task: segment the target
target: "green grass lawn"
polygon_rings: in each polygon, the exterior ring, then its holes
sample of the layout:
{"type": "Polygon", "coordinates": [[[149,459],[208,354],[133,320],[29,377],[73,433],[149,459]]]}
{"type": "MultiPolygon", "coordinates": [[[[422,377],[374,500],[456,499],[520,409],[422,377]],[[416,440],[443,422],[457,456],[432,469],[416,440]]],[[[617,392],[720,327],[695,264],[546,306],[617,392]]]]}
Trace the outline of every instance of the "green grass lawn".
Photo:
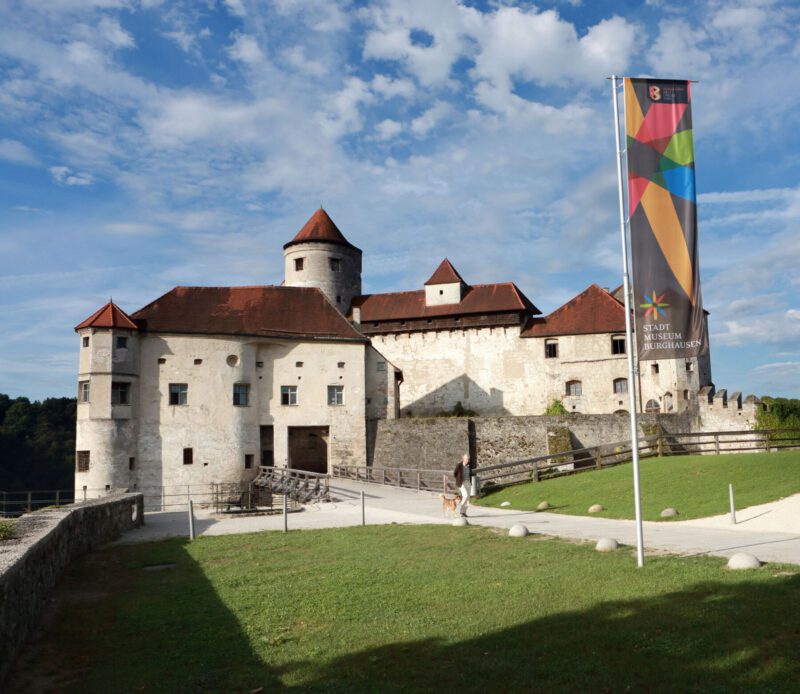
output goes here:
{"type": "Polygon", "coordinates": [[[800,568],[772,565],[755,571],[733,572],[724,569],[724,559],[653,556],[638,570],[630,547],[608,554],[595,553],[590,546],[534,537],[514,539],[482,527],[391,526],[214,537],[115,547],[96,552],[73,566],[60,589],[57,612],[40,643],[19,666],[26,677],[12,679],[10,691],[35,691],[45,681],[66,692],[377,692],[652,691],[656,692],[789,691],[800,681],[800,568]],[[145,572],[143,566],[173,562],[173,569],[145,572]]]}
{"type": "MultiPolygon", "coordinates": [[[[680,456],[644,459],[640,463],[640,479],[643,519],[660,520],[660,513],[664,508],[675,507],[679,513],[678,520],[717,515],[730,512],[728,485],[733,482],[737,509],[773,501],[800,492],[800,451],[785,451],[769,454],[746,454],[711,456],[680,456]]],[[[477,500],[478,504],[497,507],[504,501],[509,501],[514,509],[535,510],[540,502],[547,500],[554,507],[552,511],[574,515],[588,515],[588,507],[600,503],[606,510],[595,515],[611,518],[635,519],[633,495],[633,465],[627,464],[602,470],[585,472],[535,483],[526,483],[505,488],[477,500]]]]}

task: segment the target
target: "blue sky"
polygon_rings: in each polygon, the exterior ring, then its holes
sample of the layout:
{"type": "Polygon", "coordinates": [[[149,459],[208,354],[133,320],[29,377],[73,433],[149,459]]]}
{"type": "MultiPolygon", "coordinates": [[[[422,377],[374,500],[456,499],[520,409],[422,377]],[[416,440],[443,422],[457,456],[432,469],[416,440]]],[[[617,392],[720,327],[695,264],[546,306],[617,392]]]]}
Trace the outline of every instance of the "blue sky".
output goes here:
{"type": "Polygon", "coordinates": [[[800,128],[800,6],[790,0],[459,2],[452,0],[387,0],[376,2],[205,0],[9,0],[0,9],[0,392],[37,398],[75,394],[78,342],[71,328],[112,297],[130,313],[176,285],[278,284],[282,278],[282,248],[321,203],[351,242],[364,249],[364,292],[418,289],[446,255],[469,283],[513,281],[547,314],[593,282],[608,287],[621,284],[610,73],[696,79],[693,89],[702,287],[710,319],[713,373],[717,388],[800,398],[800,128]]]}

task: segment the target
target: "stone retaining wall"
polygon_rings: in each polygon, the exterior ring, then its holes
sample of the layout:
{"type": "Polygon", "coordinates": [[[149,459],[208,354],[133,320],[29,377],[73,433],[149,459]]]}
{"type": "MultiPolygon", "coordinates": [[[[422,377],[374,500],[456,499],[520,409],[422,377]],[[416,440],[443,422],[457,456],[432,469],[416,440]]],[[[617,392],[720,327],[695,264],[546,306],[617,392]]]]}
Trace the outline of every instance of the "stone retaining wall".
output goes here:
{"type": "Polygon", "coordinates": [[[122,493],[64,507],[43,510],[24,515],[14,522],[14,531],[12,539],[0,542],[0,683],[23,647],[29,634],[35,630],[47,600],[65,568],[76,558],[118,537],[125,531],[143,524],[143,495],[122,493]]]}

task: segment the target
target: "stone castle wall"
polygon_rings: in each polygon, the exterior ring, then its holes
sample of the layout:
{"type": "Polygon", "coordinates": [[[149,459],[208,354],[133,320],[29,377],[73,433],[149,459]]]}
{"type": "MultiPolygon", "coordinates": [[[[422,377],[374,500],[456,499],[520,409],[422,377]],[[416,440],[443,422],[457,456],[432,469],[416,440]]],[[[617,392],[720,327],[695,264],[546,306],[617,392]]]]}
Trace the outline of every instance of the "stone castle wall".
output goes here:
{"type": "Polygon", "coordinates": [[[52,591],[66,567],[76,558],[114,539],[125,531],[143,524],[143,498],[141,494],[120,494],[59,508],[43,510],[24,515],[14,522],[14,533],[11,539],[0,543],[0,682],[23,647],[29,634],[36,628],[42,611],[52,591]]]}

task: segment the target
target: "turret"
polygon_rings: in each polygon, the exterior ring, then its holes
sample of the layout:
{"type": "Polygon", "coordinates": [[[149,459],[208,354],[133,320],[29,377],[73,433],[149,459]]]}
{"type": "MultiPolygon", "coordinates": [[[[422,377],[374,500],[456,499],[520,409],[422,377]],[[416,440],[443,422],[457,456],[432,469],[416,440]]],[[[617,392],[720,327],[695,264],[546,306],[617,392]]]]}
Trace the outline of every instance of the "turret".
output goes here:
{"type": "Polygon", "coordinates": [[[333,305],[344,315],[348,312],[353,298],[361,294],[361,281],[362,251],[349,243],[324,210],[320,207],[293,239],[284,246],[285,268],[285,285],[297,287],[315,287],[321,290],[333,305]]]}
{"type": "Polygon", "coordinates": [[[114,302],[110,302],[75,327],[80,341],[76,443],[76,462],[75,485],[76,499],[95,497],[114,489],[124,489],[133,486],[137,452],[137,424],[139,377],[139,333],[137,325],[114,302]]]}

